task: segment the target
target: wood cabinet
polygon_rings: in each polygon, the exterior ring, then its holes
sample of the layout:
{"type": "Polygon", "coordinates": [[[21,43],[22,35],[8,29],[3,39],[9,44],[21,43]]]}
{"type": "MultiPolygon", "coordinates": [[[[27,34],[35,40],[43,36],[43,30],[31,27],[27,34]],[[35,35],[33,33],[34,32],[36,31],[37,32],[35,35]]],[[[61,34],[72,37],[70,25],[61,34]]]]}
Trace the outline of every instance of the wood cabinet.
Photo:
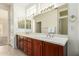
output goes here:
{"type": "Polygon", "coordinates": [[[28,48],[28,38],[26,37],[24,37],[24,53],[27,54],[28,50],[27,52],[28,48]]]}
{"type": "Polygon", "coordinates": [[[28,47],[27,51],[27,55],[32,56],[33,54],[33,45],[32,38],[28,38],[28,42],[27,47],[28,47]]]}
{"type": "Polygon", "coordinates": [[[16,35],[16,44],[17,48],[19,48],[19,44],[17,43],[19,43],[18,38],[19,40],[18,35],[16,35]]]}
{"type": "Polygon", "coordinates": [[[32,48],[33,50],[32,45],[32,39],[27,37],[25,37],[24,40],[24,53],[30,56],[32,55],[32,48]]]}
{"type": "Polygon", "coordinates": [[[33,50],[34,54],[33,52],[34,56],[42,56],[42,41],[38,40],[35,40],[34,38],[33,43],[33,50]]]}
{"type": "Polygon", "coordinates": [[[35,39],[27,37],[17,35],[16,38],[16,42],[17,48],[23,51],[26,55],[33,56],[64,56],[64,46],[59,45],[47,42],[38,40],[39,39],[35,39]]]}
{"type": "Polygon", "coordinates": [[[16,39],[17,37],[16,44],[17,48],[23,51],[24,49],[24,37],[22,36],[18,36],[17,34],[16,39]]]}
{"type": "Polygon", "coordinates": [[[43,42],[43,56],[58,56],[59,55],[58,51],[59,53],[59,49],[58,45],[46,42],[43,42]]]}
{"type": "Polygon", "coordinates": [[[66,47],[62,46],[59,46],[59,56],[62,56],[67,55],[67,47],[65,46],[66,47]]]}
{"type": "Polygon", "coordinates": [[[19,49],[23,51],[24,49],[24,37],[23,36],[19,36],[18,42],[19,41],[18,43],[19,47],[19,49]]]}

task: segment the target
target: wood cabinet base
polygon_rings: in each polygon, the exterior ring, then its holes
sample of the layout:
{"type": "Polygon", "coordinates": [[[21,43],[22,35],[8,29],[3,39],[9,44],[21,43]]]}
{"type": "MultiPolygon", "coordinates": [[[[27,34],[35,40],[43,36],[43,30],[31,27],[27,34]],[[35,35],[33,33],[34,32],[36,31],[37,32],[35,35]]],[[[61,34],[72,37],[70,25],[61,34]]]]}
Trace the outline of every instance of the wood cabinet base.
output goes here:
{"type": "MultiPolygon", "coordinates": [[[[17,35],[16,36],[16,42],[17,48],[24,52],[26,54],[30,56],[64,56],[64,46],[62,46],[55,44],[43,41],[42,41],[35,39],[21,36],[17,35]]],[[[65,48],[65,50],[66,50],[66,49],[65,48]]]]}

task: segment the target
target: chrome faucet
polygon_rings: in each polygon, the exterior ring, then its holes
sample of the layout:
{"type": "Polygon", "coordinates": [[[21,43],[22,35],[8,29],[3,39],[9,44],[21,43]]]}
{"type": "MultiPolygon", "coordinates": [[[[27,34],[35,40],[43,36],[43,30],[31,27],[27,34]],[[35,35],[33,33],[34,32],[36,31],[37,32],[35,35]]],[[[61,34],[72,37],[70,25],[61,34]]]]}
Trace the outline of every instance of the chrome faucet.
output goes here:
{"type": "Polygon", "coordinates": [[[54,37],[55,31],[56,30],[55,27],[53,28],[48,28],[48,32],[47,37],[52,38],[54,37]]]}
{"type": "Polygon", "coordinates": [[[55,33],[49,32],[47,35],[48,38],[53,38],[55,33]]]}

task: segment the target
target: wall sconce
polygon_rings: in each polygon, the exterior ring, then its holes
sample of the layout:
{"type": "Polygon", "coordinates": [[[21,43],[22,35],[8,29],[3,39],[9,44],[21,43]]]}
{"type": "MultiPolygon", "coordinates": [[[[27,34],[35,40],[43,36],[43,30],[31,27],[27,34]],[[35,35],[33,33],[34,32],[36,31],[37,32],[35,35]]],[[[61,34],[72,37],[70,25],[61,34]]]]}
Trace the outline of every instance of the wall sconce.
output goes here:
{"type": "Polygon", "coordinates": [[[71,17],[70,21],[72,22],[76,21],[76,16],[74,15],[69,16],[71,17]]]}

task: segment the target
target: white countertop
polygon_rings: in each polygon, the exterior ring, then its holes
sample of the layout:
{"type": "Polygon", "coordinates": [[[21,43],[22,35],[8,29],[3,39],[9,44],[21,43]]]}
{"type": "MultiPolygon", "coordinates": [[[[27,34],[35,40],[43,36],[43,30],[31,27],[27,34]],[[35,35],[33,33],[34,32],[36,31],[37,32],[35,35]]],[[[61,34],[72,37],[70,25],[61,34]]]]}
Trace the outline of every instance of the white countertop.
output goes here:
{"type": "Polygon", "coordinates": [[[48,38],[45,34],[41,33],[33,33],[29,34],[21,33],[17,33],[17,35],[24,36],[32,38],[39,40],[48,42],[56,44],[63,46],[65,46],[66,42],[67,44],[68,39],[67,35],[64,35],[54,34],[53,38],[48,38]]]}

